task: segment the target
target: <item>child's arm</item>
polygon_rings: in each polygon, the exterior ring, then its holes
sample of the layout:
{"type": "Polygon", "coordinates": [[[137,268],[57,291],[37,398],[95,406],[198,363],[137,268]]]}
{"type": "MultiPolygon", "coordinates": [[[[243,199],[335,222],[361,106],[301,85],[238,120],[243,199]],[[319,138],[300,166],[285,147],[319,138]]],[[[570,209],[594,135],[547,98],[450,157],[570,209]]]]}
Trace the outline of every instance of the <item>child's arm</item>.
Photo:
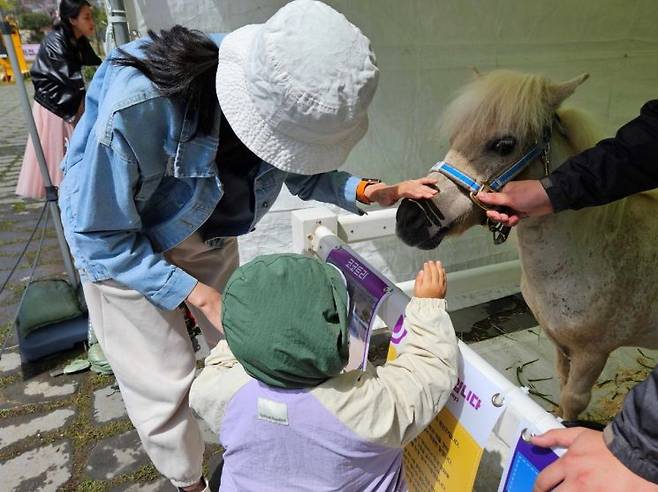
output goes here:
{"type": "Polygon", "coordinates": [[[425,262],[424,268],[417,276],[414,288],[415,295],[406,309],[406,327],[408,333],[400,348],[396,359],[387,363],[377,371],[381,383],[392,397],[395,415],[390,416],[396,441],[403,446],[417,436],[433,419],[446,403],[451,391],[456,383],[457,369],[457,341],[450,318],[446,311],[445,295],[446,291],[445,273],[440,262],[425,262]]]}
{"type": "Polygon", "coordinates": [[[196,412],[209,426],[214,433],[219,433],[222,419],[227,405],[238,390],[252,379],[249,376],[235,358],[225,340],[221,340],[205,360],[205,366],[195,379],[190,390],[189,399],[189,404],[196,412]]]}
{"type": "Polygon", "coordinates": [[[445,309],[445,273],[439,262],[428,262],[416,278],[415,294],[406,310],[405,327],[408,333],[396,359],[378,368],[369,367],[366,372],[353,371],[333,379],[312,391],[328,408],[333,409],[337,417],[357,434],[366,440],[388,446],[403,446],[417,436],[432,420],[445,404],[453,387],[456,383],[457,341],[451,321],[445,309]]]}

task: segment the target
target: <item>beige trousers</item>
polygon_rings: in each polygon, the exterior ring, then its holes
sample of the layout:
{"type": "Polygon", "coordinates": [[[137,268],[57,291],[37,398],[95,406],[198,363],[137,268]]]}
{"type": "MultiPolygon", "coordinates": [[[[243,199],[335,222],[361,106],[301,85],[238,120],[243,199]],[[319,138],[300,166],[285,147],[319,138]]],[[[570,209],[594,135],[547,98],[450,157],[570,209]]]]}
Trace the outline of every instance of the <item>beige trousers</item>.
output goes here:
{"type": "MultiPolygon", "coordinates": [[[[177,487],[184,487],[195,483],[201,478],[204,445],[200,430],[188,404],[188,393],[195,375],[196,363],[194,351],[180,310],[168,311],[156,307],[137,291],[129,289],[113,280],[96,283],[87,283],[83,285],[91,322],[100,344],[115,374],[129,416],[154,466],[177,487]]],[[[237,239],[226,239],[220,248],[210,248],[195,234],[165,254],[167,260],[183,269],[202,282],[222,292],[229,277],[239,264],[237,239]]],[[[219,341],[220,334],[197,308],[189,306],[211,349],[219,341]]]]}

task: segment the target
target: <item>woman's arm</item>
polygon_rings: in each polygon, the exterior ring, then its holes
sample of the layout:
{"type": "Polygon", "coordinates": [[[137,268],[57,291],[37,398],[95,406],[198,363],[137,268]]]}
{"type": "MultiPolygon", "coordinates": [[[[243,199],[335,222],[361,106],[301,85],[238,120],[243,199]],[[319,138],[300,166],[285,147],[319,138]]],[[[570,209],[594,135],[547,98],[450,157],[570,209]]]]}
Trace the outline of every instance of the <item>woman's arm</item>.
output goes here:
{"type": "MultiPolygon", "coordinates": [[[[315,200],[336,205],[351,212],[359,214],[363,213],[357,206],[357,190],[363,178],[361,178],[342,171],[334,171],[326,173],[308,176],[291,174],[286,178],[285,182],[291,193],[298,196],[304,200],[315,200]]],[[[363,192],[364,204],[376,203],[382,206],[389,206],[394,204],[402,198],[431,198],[437,191],[430,186],[437,182],[432,178],[421,178],[416,180],[410,180],[391,185],[380,183],[367,186],[363,192]]]]}
{"type": "Polygon", "coordinates": [[[603,140],[593,147],[569,159],[545,180],[544,186],[555,211],[580,208],[605,204],[639,192],[658,187],[658,100],[653,100],[646,103],[642,108],[639,116],[620,128],[615,137],[603,140]]]}

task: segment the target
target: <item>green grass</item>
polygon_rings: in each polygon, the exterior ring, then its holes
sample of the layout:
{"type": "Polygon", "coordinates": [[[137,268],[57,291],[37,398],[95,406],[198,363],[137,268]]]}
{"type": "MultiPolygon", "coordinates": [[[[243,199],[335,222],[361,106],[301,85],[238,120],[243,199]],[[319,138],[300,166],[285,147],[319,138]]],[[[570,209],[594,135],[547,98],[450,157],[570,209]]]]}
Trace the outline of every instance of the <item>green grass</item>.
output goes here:
{"type": "Polygon", "coordinates": [[[14,212],[18,213],[22,212],[26,210],[26,204],[23,202],[16,202],[11,204],[11,207],[14,212]]]}

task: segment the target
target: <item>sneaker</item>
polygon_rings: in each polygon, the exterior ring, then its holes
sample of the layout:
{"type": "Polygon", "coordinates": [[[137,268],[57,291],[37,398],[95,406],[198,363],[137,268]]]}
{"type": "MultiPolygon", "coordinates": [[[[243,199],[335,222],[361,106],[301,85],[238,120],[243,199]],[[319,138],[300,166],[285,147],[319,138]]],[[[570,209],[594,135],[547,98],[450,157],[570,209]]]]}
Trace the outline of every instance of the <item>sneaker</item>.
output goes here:
{"type": "MultiPolygon", "coordinates": [[[[206,477],[202,477],[200,478],[204,481],[205,487],[201,492],[210,492],[209,482],[204,478],[206,477]]],[[[179,487],[178,490],[181,492],[183,492],[184,489],[179,487]]]]}

